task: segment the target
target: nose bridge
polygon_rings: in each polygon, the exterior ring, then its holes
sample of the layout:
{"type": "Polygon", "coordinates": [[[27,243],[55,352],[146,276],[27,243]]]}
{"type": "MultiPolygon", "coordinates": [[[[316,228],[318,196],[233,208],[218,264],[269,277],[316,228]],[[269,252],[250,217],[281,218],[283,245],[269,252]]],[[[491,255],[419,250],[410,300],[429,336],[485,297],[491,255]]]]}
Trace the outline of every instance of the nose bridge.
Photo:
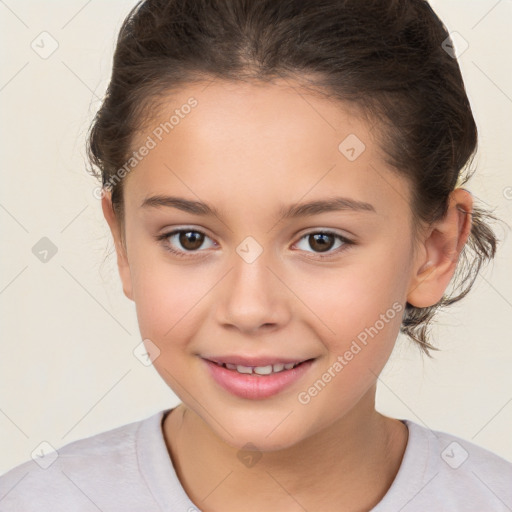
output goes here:
{"type": "Polygon", "coordinates": [[[266,251],[253,237],[247,237],[239,245],[233,255],[231,262],[232,269],[225,282],[217,309],[218,321],[224,325],[231,324],[244,331],[253,331],[264,325],[276,327],[285,323],[289,318],[289,312],[283,286],[268,267],[275,267],[275,262],[271,255],[271,251],[266,251]]]}

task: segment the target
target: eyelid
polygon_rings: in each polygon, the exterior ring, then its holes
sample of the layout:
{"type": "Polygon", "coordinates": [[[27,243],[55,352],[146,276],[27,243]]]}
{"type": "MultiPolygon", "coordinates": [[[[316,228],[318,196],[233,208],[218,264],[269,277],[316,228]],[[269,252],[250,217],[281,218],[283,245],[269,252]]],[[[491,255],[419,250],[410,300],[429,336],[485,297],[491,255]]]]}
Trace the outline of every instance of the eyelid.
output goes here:
{"type": "Polygon", "coordinates": [[[320,233],[327,234],[340,237],[348,241],[355,241],[357,235],[350,234],[345,229],[346,234],[339,231],[334,228],[324,227],[317,227],[313,228],[308,228],[297,233],[296,235],[300,240],[306,236],[320,233]]]}
{"type": "Polygon", "coordinates": [[[210,238],[212,238],[205,229],[192,226],[185,225],[181,226],[164,228],[161,232],[161,234],[158,234],[157,237],[162,237],[162,238],[171,236],[178,233],[185,232],[197,232],[202,234],[210,238]]]}

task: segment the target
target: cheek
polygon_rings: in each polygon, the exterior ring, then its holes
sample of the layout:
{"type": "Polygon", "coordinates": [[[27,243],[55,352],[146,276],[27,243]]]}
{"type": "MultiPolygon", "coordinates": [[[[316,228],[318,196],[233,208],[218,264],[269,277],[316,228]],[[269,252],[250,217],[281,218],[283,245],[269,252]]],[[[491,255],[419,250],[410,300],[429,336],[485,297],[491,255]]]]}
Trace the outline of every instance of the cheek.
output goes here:
{"type": "Polygon", "coordinates": [[[362,398],[375,383],[393,350],[399,330],[404,309],[402,288],[385,272],[370,274],[352,267],[348,275],[324,280],[323,294],[318,291],[311,293],[308,298],[311,309],[319,312],[320,320],[316,321],[314,328],[317,333],[326,333],[321,338],[325,351],[325,356],[321,361],[315,374],[296,397],[299,403],[312,414],[323,417],[323,423],[328,424],[339,416],[340,411],[348,411],[362,398]],[[322,325],[328,325],[329,331],[322,325]]]}
{"type": "MultiPolygon", "coordinates": [[[[344,401],[355,399],[374,382],[389,358],[395,344],[403,314],[406,296],[408,254],[406,250],[383,246],[370,255],[352,260],[347,266],[330,272],[319,271],[307,278],[296,280],[297,294],[315,315],[311,316],[312,328],[316,331],[324,346],[326,356],[315,378],[331,383],[329,387],[339,399],[340,407],[349,405],[344,401]]],[[[322,403],[330,393],[325,393],[318,402],[322,403]]]]}
{"type": "Polygon", "coordinates": [[[147,259],[142,261],[142,251],[133,255],[131,263],[132,284],[141,336],[164,343],[169,340],[179,344],[183,339],[183,331],[185,326],[194,320],[194,314],[199,310],[198,306],[202,298],[206,296],[216,281],[209,271],[199,266],[193,267],[167,262],[164,256],[155,257],[152,261],[147,259]]]}
{"type": "Polygon", "coordinates": [[[386,259],[377,254],[372,258],[365,257],[355,261],[355,257],[349,264],[328,270],[319,268],[306,270],[294,278],[290,276],[289,281],[294,283],[292,288],[307,308],[314,313],[318,323],[323,325],[322,331],[330,338],[345,344],[348,338],[355,337],[366,328],[373,325],[384,315],[392,321],[396,316],[397,304],[405,303],[407,284],[407,257],[402,254],[388,255],[386,259]]]}

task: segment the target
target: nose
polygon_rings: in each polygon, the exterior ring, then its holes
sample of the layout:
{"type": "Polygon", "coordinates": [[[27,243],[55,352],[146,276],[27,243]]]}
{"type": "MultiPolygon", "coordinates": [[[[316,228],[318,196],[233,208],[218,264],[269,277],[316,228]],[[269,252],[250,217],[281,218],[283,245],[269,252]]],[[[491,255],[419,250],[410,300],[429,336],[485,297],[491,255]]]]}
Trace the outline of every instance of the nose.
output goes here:
{"type": "Polygon", "coordinates": [[[291,315],[289,300],[286,287],[275,275],[280,273],[274,268],[270,269],[271,261],[263,254],[250,264],[235,253],[233,260],[233,268],[226,277],[218,296],[217,321],[226,328],[235,329],[246,334],[254,334],[262,330],[266,331],[275,330],[283,327],[290,321],[291,315]]]}

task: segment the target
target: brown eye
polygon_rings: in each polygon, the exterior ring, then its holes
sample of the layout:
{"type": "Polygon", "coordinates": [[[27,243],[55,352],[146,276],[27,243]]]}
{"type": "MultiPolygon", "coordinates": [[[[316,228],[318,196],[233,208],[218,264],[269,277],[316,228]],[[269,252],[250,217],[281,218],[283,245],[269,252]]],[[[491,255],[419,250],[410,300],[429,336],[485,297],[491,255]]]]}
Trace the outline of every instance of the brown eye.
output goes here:
{"type": "Polygon", "coordinates": [[[204,234],[196,231],[181,231],[179,235],[179,242],[181,246],[186,250],[192,251],[196,250],[200,248],[204,241],[204,234]]]}
{"type": "Polygon", "coordinates": [[[314,255],[318,258],[324,258],[332,256],[335,256],[354,244],[354,242],[337,233],[329,231],[317,231],[308,233],[302,236],[297,245],[300,250],[314,255]]]}
{"type": "Polygon", "coordinates": [[[325,233],[317,233],[308,235],[308,242],[310,246],[314,251],[319,252],[324,252],[329,250],[333,247],[335,238],[333,235],[325,233]]]}
{"type": "Polygon", "coordinates": [[[193,229],[180,229],[157,236],[157,240],[162,243],[165,249],[178,256],[189,256],[191,257],[206,252],[204,249],[215,247],[216,244],[206,234],[199,230],[193,229]]]}

